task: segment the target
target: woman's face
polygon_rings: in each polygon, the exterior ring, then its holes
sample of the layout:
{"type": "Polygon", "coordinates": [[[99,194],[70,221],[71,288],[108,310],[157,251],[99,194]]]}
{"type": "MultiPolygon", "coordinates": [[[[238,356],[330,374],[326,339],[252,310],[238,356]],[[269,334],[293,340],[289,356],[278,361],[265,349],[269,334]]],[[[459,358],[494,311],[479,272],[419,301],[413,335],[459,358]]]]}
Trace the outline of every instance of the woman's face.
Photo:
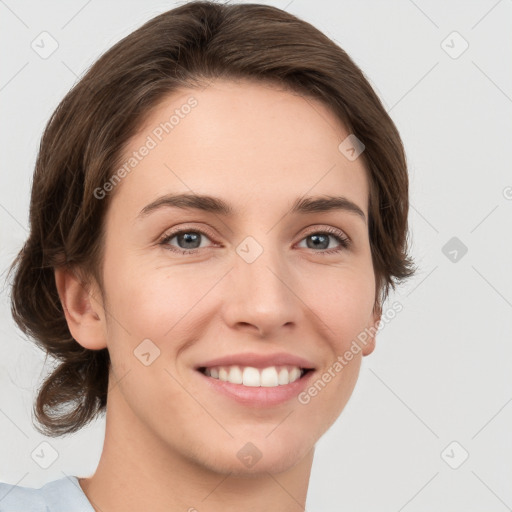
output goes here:
{"type": "Polygon", "coordinates": [[[247,82],[216,81],[204,89],[182,90],[161,103],[123,153],[129,169],[116,188],[106,218],[104,274],[106,316],[99,310],[104,342],[110,352],[112,370],[107,421],[113,430],[157,448],[158,457],[168,453],[223,473],[283,471],[303,459],[344,408],[356,383],[362,355],[372,352],[373,344],[368,342],[348,361],[344,355],[359,334],[379,321],[373,313],[375,286],[368,232],[368,185],[362,158],[347,158],[337,146],[349,135],[334,115],[319,102],[260,84],[247,82]],[[335,207],[307,206],[307,202],[324,198],[346,198],[335,207]],[[293,367],[314,368],[293,383],[284,384],[298,373],[293,367]],[[217,371],[223,379],[228,374],[233,383],[214,378],[217,371]],[[199,368],[213,368],[207,377],[199,368]],[[173,200],[175,195],[186,195],[189,199],[173,200]],[[351,203],[362,211],[343,206],[351,203]],[[267,385],[257,387],[259,378],[267,385]]]}

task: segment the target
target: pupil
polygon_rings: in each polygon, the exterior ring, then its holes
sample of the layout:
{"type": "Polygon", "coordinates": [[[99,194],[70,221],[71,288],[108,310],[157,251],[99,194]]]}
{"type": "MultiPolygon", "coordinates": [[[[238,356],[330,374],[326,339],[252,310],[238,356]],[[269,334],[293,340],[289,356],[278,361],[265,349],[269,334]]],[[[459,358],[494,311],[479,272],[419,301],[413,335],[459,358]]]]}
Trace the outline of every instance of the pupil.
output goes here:
{"type": "Polygon", "coordinates": [[[307,245],[308,245],[308,248],[319,248],[325,249],[328,247],[329,243],[329,237],[326,235],[310,235],[307,245]],[[309,240],[313,240],[316,242],[312,244],[310,244],[309,240]],[[315,243],[319,241],[321,242],[319,243],[315,243]]]}
{"type": "Polygon", "coordinates": [[[200,246],[199,238],[199,234],[197,233],[183,233],[185,234],[178,235],[178,241],[184,241],[186,245],[186,246],[182,248],[192,249],[196,248],[200,246]],[[191,242],[192,246],[189,245],[191,242]]]}

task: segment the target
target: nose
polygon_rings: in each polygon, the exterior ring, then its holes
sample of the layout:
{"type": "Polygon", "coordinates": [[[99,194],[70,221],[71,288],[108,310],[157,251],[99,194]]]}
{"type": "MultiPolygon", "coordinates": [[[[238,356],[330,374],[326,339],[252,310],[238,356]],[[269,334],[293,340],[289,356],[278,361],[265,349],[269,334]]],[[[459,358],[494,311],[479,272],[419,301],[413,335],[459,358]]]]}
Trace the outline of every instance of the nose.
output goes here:
{"type": "Polygon", "coordinates": [[[224,321],[233,329],[251,332],[261,338],[275,337],[283,329],[293,330],[298,324],[299,316],[305,306],[297,294],[297,280],[291,268],[287,264],[284,257],[278,250],[264,249],[260,256],[250,263],[236,253],[234,260],[234,268],[229,272],[226,292],[224,296],[223,311],[224,321]]]}

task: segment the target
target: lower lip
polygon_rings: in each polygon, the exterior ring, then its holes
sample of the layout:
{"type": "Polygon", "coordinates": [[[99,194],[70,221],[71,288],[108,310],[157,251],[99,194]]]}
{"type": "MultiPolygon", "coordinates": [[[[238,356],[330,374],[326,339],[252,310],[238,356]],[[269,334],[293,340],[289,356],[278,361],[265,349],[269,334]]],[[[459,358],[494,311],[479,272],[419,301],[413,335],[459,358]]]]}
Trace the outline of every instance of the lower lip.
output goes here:
{"type": "Polygon", "coordinates": [[[200,371],[196,371],[213,390],[231,398],[241,404],[256,407],[266,407],[273,406],[285,403],[292,399],[297,397],[308,385],[315,371],[309,370],[304,376],[289,384],[272,387],[266,387],[262,386],[258,387],[245,386],[241,384],[235,384],[225,381],[207,376],[200,371]]]}

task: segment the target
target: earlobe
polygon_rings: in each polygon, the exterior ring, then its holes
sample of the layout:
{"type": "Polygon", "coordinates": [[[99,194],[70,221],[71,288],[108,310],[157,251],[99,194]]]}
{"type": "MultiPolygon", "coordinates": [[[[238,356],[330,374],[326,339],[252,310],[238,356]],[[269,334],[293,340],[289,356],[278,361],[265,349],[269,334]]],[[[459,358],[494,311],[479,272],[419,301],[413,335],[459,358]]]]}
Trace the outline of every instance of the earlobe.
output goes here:
{"type": "Polygon", "coordinates": [[[101,304],[93,295],[91,291],[92,286],[84,282],[76,270],[70,267],[60,267],[55,269],[55,280],[58,293],[64,312],[68,327],[74,339],[85,348],[93,350],[98,350],[107,347],[105,336],[103,308],[101,304]]]}
{"type": "Polygon", "coordinates": [[[382,310],[379,305],[375,305],[372,315],[373,323],[368,327],[369,336],[365,345],[362,349],[363,356],[370,355],[374,351],[376,343],[376,336],[377,332],[380,322],[382,314],[382,310]]]}

